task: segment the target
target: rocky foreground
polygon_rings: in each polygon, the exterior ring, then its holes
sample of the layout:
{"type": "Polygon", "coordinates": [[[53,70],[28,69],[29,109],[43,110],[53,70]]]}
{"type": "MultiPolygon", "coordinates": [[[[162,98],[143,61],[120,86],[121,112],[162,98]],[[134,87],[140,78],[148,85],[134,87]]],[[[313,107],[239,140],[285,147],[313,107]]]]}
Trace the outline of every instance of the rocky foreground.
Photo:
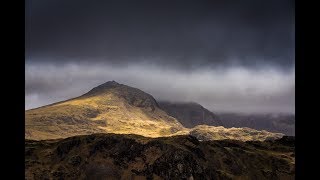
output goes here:
{"type": "Polygon", "coordinates": [[[194,137],[189,135],[155,138],[151,138],[135,135],[105,134],[94,134],[71,137],[65,139],[34,141],[36,140],[25,140],[25,171],[26,179],[294,179],[295,173],[295,165],[294,138],[285,136],[280,139],[263,141],[248,141],[246,142],[234,140],[204,141],[199,141],[194,137]]]}

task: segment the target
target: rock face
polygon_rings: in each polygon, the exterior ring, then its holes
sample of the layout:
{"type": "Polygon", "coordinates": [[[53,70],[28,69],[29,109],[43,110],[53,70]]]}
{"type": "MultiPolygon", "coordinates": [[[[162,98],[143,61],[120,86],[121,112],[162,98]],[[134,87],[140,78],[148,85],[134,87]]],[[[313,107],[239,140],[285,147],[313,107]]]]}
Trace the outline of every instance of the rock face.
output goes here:
{"type": "Polygon", "coordinates": [[[25,136],[28,139],[36,139],[34,140],[62,138],[79,135],[96,133],[109,132],[123,134],[137,134],[149,137],[169,136],[174,134],[179,131],[184,132],[184,127],[175,119],[159,108],[159,106],[154,98],[150,95],[138,89],[127,86],[114,81],[110,81],[92,89],[87,93],[79,97],[26,111],[25,116],[25,124],[26,129],[25,136]]]}
{"type": "Polygon", "coordinates": [[[161,101],[163,102],[159,102],[159,104],[160,108],[167,112],[169,115],[175,118],[185,126],[185,127],[192,128],[198,125],[223,126],[223,123],[218,119],[216,115],[205,108],[199,104],[195,103],[183,103],[181,102],[177,103],[171,102],[167,102],[161,101]]]}
{"type": "Polygon", "coordinates": [[[150,138],[134,135],[104,134],[92,134],[57,140],[36,141],[32,140],[26,140],[25,145],[25,175],[26,179],[294,179],[295,172],[294,165],[295,154],[294,153],[294,139],[285,137],[279,140],[271,140],[263,142],[257,141],[252,141],[244,142],[232,140],[210,141],[199,141],[195,138],[191,136],[179,136],[155,138],[150,138]]]}

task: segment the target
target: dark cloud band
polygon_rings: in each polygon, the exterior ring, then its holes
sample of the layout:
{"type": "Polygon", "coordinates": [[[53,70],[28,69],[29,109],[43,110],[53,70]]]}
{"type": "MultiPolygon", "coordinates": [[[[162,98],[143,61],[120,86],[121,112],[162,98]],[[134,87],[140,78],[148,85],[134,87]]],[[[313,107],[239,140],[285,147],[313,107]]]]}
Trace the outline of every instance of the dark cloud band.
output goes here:
{"type": "Polygon", "coordinates": [[[93,2],[80,0],[76,1],[48,0],[40,1],[32,0],[27,2],[26,17],[26,54],[29,59],[44,61],[44,57],[55,57],[56,61],[64,61],[72,59],[79,61],[100,61],[117,64],[125,64],[129,62],[146,61],[157,64],[175,66],[181,68],[191,68],[195,66],[212,66],[229,64],[234,62],[247,66],[255,66],[264,63],[285,67],[294,65],[294,2],[285,0],[257,1],[186,1],[173,0],[169,1],[140,1],[125,1],[121,0],[93,2]]]}

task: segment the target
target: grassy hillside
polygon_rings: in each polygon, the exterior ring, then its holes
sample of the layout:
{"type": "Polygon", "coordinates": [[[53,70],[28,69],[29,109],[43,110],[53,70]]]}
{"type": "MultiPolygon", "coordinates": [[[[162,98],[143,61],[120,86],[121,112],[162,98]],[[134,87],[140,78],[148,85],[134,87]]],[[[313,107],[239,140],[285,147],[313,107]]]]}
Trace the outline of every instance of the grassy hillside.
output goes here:
{"type": "Polygon", "coordinates": [[[200,125],[195,127],[190,130],[189,134],[196,137],[201,140],[215,140],[232,139],[244,141],[262,141],[270,139],[276,139],[280,138],[284,135],[280,133],[272,133],[263,130],[261,131],[249,128],[225,128],[221,126],[217,127],[204,125],[200,125]]]}
{"type": "Polygon", "coordinates": [[[93,89],[85,95],[66,101],[31,110],[26,111],[26,130],[25,137],[28,139],[50,139],[68,137],[76,135],[104,132],[109,132],[123,134],[137,134],[149,137],[167,136],[175,134],[179,130],[184,130],[184,127],[174,118],[168,115],[160,109],[152,96],[143,92],[143,91],[113,82],[108,82],[93,89]]]}

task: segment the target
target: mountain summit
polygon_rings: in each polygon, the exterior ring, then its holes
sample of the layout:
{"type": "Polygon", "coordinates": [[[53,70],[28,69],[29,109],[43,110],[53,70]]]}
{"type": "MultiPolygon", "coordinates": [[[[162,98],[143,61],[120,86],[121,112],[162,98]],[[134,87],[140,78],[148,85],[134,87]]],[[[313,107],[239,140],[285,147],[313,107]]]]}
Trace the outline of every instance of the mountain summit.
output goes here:
{"type": "Polygon", "coordinates": [[[113,80],[114,81],[108,81],[96,87],[95,87],[92,89],[87,93],[84,95],[91,95],[105,92],[105,91],[115,88],[123,86],[126,86],[121,84],[120,84],[117,82],[113,80]]]}
{"type": "Polygon", "coordinates": [[[89,98],[87,97],[103,96],[109,94],[111,94],[125,101],[129,104],[133,106],[143,108],[151,111],[155,111],[156,108],[160,108],[156,101],[151,95],[144,92],[136,88],[131,87],[126,85],[120,84],[115,81],[109,81],[96,87],[91,90],[87,93],[82,96],[82,97],[89,98]]]}
{"type": "Polygon", "coordinates": [[[185,129],[176,119],[168,115],[167,113],[160,109],[155,99],[150,95],[138,89],[118,83],[114,81],[109,81],[94,88],[87,93],[79,97],[31,110],[26,111],[26,138],[33,139],[43,139],[62,138],[76,135],[109,132],[123,134],[137,134],[149,137],[167,136],[172,135],[179,131],[185,129]]]}

